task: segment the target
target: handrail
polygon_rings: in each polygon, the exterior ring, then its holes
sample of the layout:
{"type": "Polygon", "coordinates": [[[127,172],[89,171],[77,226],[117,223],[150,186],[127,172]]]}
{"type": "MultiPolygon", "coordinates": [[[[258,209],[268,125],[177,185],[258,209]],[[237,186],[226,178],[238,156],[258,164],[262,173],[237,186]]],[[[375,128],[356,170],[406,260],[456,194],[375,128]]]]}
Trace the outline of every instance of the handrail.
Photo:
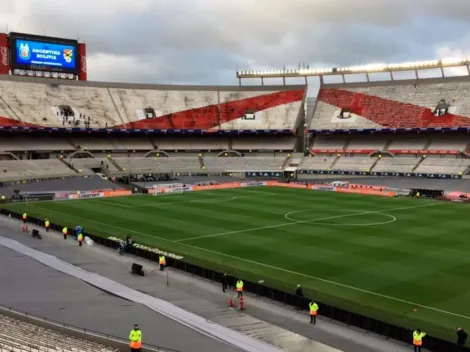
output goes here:
{"type": "MultiPolygon", "coordinates": [[[[116,336],[94,330],[84,328],[61,322],[51,319],[37,315],[31,314],[25,311],[18,310],[18,309],[7,306],[0,304],[0,315],[2,310],[12,312],[16,314],[26,316],[24,317],[32,318],[39,321],[43,321],[56,326],[79,332],[117,342],[127,344],[128,341],[116,336]]],[[[143,347],[151,349],[160,352],[183,352],[177,350],[145,343],[144,342],[143,347]]]]}

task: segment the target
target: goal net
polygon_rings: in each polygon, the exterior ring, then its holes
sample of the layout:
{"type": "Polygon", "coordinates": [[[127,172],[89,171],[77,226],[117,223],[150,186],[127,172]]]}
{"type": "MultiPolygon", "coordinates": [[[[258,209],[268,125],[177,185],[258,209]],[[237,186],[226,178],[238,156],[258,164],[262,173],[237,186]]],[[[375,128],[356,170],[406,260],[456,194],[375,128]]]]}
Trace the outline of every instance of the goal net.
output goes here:
{"type": "Polygon", "coordinates": [[[170,184],[161,184],[153,185],[152,189],[149,190],[150,193],[155,196],[159,195],[176,194],[183,194],[183,184],[181,183],[174,183],[170,184]]]}

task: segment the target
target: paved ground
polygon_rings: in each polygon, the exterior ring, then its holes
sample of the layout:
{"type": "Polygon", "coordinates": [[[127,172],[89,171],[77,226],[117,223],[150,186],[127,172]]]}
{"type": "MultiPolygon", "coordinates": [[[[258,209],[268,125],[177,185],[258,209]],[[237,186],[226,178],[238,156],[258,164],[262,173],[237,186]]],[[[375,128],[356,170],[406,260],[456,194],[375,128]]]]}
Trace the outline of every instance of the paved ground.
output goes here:
{"type": "MultiPolygon", "coordinates": [[[[121,283],[156,297],[164,299],[215,322],[245,333],[293,352],[299,351],[326,352],[340,351],[351,352],[395,352],[408,351],[410,346],[405,346],[359,330],[353,330],[341,325],[321,318],[315,327],[307,323],[308,318],[304,313],[247,295],[246,299],[247,311],[242,313],[227,308],[228,295],[222,293],[219,286],[207,281],[171,269],[164,273],[155,272],[143,278],[130,275],[129,270],[132,262],[139,262],[147,272],[155,268],[153,263],[124,256],[119,256],[113,251],[98,246],[78,248],[74,240],[63,241],[58,234],[49,234],[42,242],[19,234],[20,223],[0,217],[0,235],[18,240],[25,244],[90,271],[99,273],[121,283]]],[[[36,280],[40,275],[49,278],[66,275],[49,273],[35,274],[32,281],[20,274],[9,280],[7,292],[0,291],[0,302],[18,309],[75,325],[86,327],[125,338],[133,321],[129,321],[131,317],[140,323],[145,333],[147,327],[157,327],[148,337],[147,342],[183,351],[204,351],[235,351],[229,346],[208,346],[207,344],[221,344],[187,329],[147,309],[105,294],[80,282],[95,293],[84,294],[85,288],[73,289],[79,283],[51,282],[41,286],[44,280],[36,280]],[[24,284],[25,280],[35,283],[34,287],[39,286],[32,293],[30,284],[24,284]],[[19,290],[22,294],[14,294],[19,290]]],[[[0,251],[0,265],[4,257],[0,251]]],[[[17,273],[26,269],[16,268],[17,273]]]]}
{"type": "Polygon", "coordinates": [[[142,326],[144,337],[144,342],[170,348],[181,352],[192,351],[202,352],[211,351],[236,352],[237,349],[198,333],[137,304],[116,297],[95,288],[77,279],[38,263],[32,259],[0,246],[0,264],[2,268],[0,272],[0,279],[2,286],[0,293],[0,304],[43,317],[73,325],[115,335],[122,338],[126,338],[133,324],[137,321],[142,326]]]}

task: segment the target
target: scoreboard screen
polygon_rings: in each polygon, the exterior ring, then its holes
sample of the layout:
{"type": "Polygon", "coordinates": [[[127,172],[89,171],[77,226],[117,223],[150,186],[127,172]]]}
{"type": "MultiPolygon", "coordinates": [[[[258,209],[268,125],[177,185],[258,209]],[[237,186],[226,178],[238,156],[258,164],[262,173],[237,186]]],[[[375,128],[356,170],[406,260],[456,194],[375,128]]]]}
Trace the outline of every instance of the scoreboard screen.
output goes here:
{"type": "Polygon", "coordinates": [[[76,73],[79,71],[78,62],[78,41],[54,38],[26,35],[14,33],[10,33],[11,64],[13,69],[19,69],[41,71],[61,72],[66,73],[76,73]]]}

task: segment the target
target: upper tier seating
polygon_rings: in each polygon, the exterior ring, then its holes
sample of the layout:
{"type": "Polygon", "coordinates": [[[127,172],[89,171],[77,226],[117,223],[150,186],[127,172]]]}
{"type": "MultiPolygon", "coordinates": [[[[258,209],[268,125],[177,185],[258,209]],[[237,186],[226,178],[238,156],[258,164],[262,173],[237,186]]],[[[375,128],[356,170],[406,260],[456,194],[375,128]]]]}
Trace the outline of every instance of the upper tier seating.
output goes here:
{"type": "Polygon", "coordinates": [[[104,352],[115,352],[113,348],[76,337],[69,336],[58,332],[12,318],[4,315],[0,315],[0,351],[17,352],[85,352],[89,351],[104,352]]]}
{"type": "Polygon", "coordinates": [[[0,79],[0,126],[25,126],[115,128],[158,129],[285,129],[294,130],[302,120],[305,86],[275,87],[220,87],[128,85],[60,81],[35,78],[30,80],[23,78],[7,76],[0,79]]]}
{"type": "Polygon", "coordinates": [[[466,77],[454,77],[442,79],[425,79],[417,81],[397,81],[324,85],[320,90],[314,116],[309,127],[311,129],[336,129],[393,128],[470,127],[470,80],[466,77]],[[441,116],[435,116],[434,111],[441,100],[445,101],[447,113],[441,116]]]}

